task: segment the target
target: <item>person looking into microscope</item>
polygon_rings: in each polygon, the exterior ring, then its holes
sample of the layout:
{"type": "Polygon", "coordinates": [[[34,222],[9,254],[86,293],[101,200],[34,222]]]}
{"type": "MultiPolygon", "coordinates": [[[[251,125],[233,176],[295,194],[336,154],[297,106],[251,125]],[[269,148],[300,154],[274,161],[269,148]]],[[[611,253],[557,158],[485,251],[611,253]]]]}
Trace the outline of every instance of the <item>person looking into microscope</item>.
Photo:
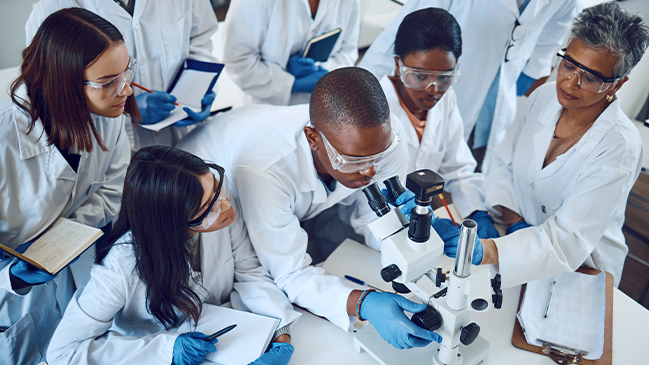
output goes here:
{"type": "MultiPolygon", "coordinates": [[[[628,80],[629,73],[640,60],[649,44],[649,28],[640,16],[629,14],[615,2],[608,2],[583,10],[575,20],[567,47],[557,53],[557,81],[538,88],[529,98],[522,113],[508,130],[506,138],[494,153],[494,164],[485,179],[487,205],[492,212],[502,217],[507,228],[507,236],[482,241],[476,249],[480,253],[474,263],[498,265],[504,287],[513,286],[541,278],[574,271],[582,265],[610,272],[618,286],[628,249],[622,231],[627,197],[640,172],[642,163],[642,143],[636,127],[621,109],[616,93],[628,80]]],[[[453,246],[454,228],[439,218],[435,223],[438,227],[445,225],[450,228],[441,234],[449,247],[453,246]]]]}

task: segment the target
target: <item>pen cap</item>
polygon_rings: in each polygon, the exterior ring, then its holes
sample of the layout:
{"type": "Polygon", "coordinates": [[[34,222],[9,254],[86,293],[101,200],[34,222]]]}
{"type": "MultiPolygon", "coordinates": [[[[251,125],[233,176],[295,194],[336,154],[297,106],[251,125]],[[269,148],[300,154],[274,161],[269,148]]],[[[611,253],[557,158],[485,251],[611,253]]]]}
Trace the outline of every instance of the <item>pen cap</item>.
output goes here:
{"type": "Polygon", "coordinates": [[[477,233],[477,223],[473,220],[469,219],[465,219],[462,223],[458,240],[456,261],[455,264],[454,273],[457,277],[464,278],[468,277],[471,272],[471,266],[475,241],[477,233]]]}

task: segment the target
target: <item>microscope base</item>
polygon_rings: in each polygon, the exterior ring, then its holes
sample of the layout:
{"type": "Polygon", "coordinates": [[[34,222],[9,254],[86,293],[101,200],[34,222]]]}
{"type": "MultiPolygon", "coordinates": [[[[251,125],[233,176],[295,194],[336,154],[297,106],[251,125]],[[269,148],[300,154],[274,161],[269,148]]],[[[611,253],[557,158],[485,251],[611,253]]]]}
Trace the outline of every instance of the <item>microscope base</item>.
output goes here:
{"type": "MultiPolygon", "coordinates": [[[[366,350],[380,365],[399,365],[403,364],[414,365],[427,365],[438,364],[433,360],[433,356],[437,354],[439,345],[434,342],[425,347],[419,347],[406,350],[400,350],[395,348],[384,340],[370,323],[355,334],[353,346],[355,350],[359,353],[366,350]]],[[[469,347],[459,344],[460,348],[459,351],[461,355],[453,365],[474,365],[482,363],[487,357],[491,345],[480,335],[469,347]]]]}

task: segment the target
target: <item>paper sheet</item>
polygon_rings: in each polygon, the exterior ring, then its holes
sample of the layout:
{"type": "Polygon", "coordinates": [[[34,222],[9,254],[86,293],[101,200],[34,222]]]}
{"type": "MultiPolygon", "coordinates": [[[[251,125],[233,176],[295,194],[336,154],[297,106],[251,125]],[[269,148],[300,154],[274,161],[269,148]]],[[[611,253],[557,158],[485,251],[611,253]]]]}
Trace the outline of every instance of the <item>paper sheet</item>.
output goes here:
{"type": "Polygon", "coordinates": [[[590,352],[584,358],[593,360],[601,357],[603,352],[604,338],[605,304],[605,274],[589,275],[573,272],[538,280],[528,283],[521,308],[517,315],[519,322],[523,328],[527,342],[532,345],[542,346],[540,339],[561,345],[590,352]],[[553,281],[557,281],[548,307],[548,300],[551,285],[553,281]],[[547,318],[543,317],[548,308],[547,318]]]}
{"type": "Polygon", "coordinates": [[[216,345],[217,353],[208,353],[206,360],[222,365],[245,365],[255,360],[264,353],[274,334],[280,321],[279,319],[224,307],[204,303],[199,323],[195,328],[187,320],[177,329],[180,333],[196,331],[209,335],[232,324],[237,324],[236,328],[218,338],[216,345]]]}

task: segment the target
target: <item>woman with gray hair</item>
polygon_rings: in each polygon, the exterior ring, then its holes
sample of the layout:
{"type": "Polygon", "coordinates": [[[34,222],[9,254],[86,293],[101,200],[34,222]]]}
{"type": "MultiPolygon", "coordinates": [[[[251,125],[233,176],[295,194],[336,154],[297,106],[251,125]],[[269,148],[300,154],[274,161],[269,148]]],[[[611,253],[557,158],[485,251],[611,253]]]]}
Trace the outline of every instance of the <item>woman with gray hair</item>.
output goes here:
{"type": "Polygon", "coordinates": [[[638,63],[649,43],[649,29],[639,16],[630,14],[613,1],[583,10],[575,20],[568,46],[558,53],[556,83],[549,83],[537,89],[529,98],[521,114],[508,130],[506,139],[495,149],[494,164],[485,177],[486,205],[493,215],[502,217],[507,229],[507,235],[499,238],[481,240],[483,251],[482,264],[498,264],[503,286],[512,286],[538,279],[576,270],[582,265],[611,272],[618,286],[628,249],[622,231],[627,197],[640,172],[642,163],[642,142],[635,126],[623,112],[615,94],[624,85],[632,68],[638,63]]]}

